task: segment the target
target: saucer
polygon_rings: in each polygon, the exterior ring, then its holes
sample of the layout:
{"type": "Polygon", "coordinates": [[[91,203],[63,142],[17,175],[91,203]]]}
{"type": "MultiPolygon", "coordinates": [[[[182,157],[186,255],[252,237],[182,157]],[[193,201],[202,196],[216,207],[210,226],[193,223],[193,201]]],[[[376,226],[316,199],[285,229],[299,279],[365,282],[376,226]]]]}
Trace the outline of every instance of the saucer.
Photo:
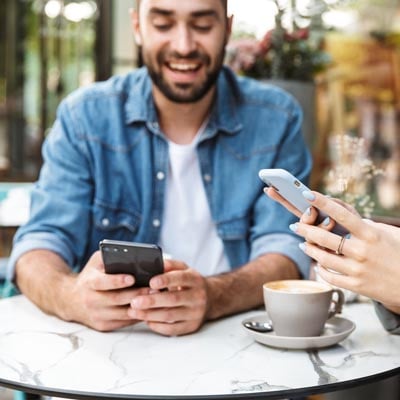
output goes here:
{"type": "Polygon", "coordinates": [[[266,345],[272,347],[291,349],[309,349],[322,348],[334,345],[346,338],[356,327],[353,322],[345,318],[335,316],[328,320],[325,325],[323,333],[319,336],[309,337],[297,337],[279,336],[274,332],[260,333],[245,327],[243,324],[252,320],[256,320],[262,322],[269,321],[269,316],[265,313],[244,319],[242,322],[243,328],[258,342],[266,345]]]}

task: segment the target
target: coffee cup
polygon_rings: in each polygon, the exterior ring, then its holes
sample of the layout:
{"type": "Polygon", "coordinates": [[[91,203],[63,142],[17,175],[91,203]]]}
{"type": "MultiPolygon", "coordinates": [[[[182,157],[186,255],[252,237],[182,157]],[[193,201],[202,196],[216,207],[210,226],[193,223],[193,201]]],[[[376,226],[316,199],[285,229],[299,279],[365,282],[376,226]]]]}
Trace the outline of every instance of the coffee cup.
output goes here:
{"type": "Polygon", "coordinates": [[[325,324],[328,319],[341,312],[342,306],[344,302],[344,294],[340,289],[334,288],[325,283],[308,280],[283,280],[279,281],[266,282],[263,286],[264,301],[267,313],[272,322],[273,328],[275,333],[280,336],[299,337],[321,336],[325,324]]]}

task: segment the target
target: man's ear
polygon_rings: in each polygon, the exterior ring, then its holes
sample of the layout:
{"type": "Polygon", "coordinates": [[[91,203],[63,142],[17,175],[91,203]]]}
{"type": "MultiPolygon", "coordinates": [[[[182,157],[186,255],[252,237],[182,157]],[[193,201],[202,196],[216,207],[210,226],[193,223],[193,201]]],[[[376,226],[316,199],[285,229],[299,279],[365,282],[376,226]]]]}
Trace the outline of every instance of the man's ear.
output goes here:
{"type": "Polygon", "coordinates": [[[230,38],[232,32],[233,20],[233,15],[232,15],[228,17],[227,18],[226,38],[227,43],[228,42],[230,38]]]}
{"type": "Polygon", "coordinates": [[[130,8],[130,13],[132,28],[136,44],[139,46],[143,45],[142,44],[142,40],[140,32],[139,15],[137,10],[131,9],[130,8]]]}

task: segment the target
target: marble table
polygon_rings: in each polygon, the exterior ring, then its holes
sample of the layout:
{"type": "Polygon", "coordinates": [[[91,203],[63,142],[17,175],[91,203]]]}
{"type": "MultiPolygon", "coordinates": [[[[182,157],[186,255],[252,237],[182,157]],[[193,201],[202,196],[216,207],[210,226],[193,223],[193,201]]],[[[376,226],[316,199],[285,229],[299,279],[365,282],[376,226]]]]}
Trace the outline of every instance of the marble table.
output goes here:
{"type": "Polygon", "coordinates": [[[350,336],[335,346],[317,350],[292,350],[272,348],[254,341],[241,325],[242,320],[254,314],[260,314],[260,309],[208,323],[197,333],[180,337],[163,337],[151,332],[143,323],[114,332],[100,333],[75,323],[68,323],[44,314],[23,296],[0,300],[0,385],[33,393],[80,399],[195,399],[220,399],[224,398],[243,399],[267,398],[274,399],[300,396],[333,391],[384,378],[400,373],[400,336],[390,336],[381,326],[370,303],[346,305],[342,316],[355,322],[357,327],[350,336]]]}

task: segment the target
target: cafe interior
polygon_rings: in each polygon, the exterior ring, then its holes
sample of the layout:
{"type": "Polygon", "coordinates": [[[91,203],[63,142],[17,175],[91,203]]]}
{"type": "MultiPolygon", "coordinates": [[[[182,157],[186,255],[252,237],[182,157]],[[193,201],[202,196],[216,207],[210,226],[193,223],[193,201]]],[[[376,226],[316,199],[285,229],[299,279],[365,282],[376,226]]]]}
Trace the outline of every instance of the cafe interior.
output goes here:
{"type": "MultiPolygon", "coordinates": [[[[229,13],[234,15],[233,33],[227,46],[225,63],[239,74],[280,86],[292,94],[304,109],[303,134],[312,154],[314,164],[310,187],[353,204],[360,214],[375,221],[400,226],[400,0],[228,0],[229,13]]],[[[15,230],[29,218],[29,191],[38,176],[42,162],[41,147],[54,122],[58,103],[75,89],[141,67],[141,58],[131,32],[129,10],[133,4],[133,0],[1,0],[0,5],[0,282],[4,281],[5,269],[15,230]]],[[[351,389],[309,396],[308,400],[341,399],[400,399],[400,379],[395,376],[351,389]]],[[[38,399],[38,396],[0,388],[0,399],[38,399]]]]}

